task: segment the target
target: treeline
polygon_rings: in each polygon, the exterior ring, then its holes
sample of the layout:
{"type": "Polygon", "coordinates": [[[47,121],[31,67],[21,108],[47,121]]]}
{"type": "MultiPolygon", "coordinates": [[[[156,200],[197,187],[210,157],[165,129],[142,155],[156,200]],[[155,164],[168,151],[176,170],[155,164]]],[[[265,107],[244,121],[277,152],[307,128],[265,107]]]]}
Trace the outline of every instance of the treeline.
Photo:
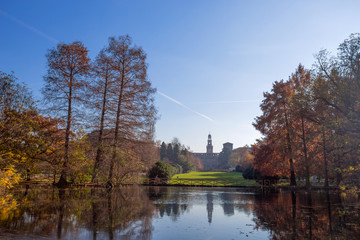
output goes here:
{"type": "Polygon", "coordinates": [[[279,175],[289,177],[291,186],[295,186],[298,178],[305,179],[307,188],[311,187],[310,177],[315,176],[323,178],[325,187],[332,183],[349,187],[358,187],[360,182],[360,72],[360,34],[353,34],[339,46],[337,55],[333,56],[325,50],[320,51],[316,56],[314,67],[310,71],[300,64],[288,80],[275,81],[270,92],[265,92],[261,107],[262,115],[256,118],[253,126],[263,134],[263,138],[259,140],[252,146],[254,155],[253,166],[264,176],[270,176],[279,175]]]}
{"type": "Polygon", "coordinates": [[[42,90],[44,107],[40,111],[31,94],[24,85],[19,83],[14,75],[1,72],[0,99],[0,169],[2,170],[11,165],[19,172],[28,179],[36,174],[51,175],[54,181],[60,186],[65,186],[71,183],[83,182],[104,183],[111,187],[117,184],[136,181],[140,173],[144,172],[149,169],[157,155],[157,150],[153,141],[154,128],[157,112],[154,106],[154,94],[156,90],[152,87],[147,75],[147,68],[146,55],[142,48],[135,46],[129,36],[110,37],[107,45],[99,53],[96,58],[91,60],[88,55],[88,49],[80,42],[74,42],[70,44],[61,43],[47,52],[47,73],[44,77],[45,84],[42,90]]]}
{"type": "Polygon", "coordinates": [[[163,141],[159,150],[160,162],[156,163],[153,168],[149,172],[149,177],[152,178],[158,177],[161,178],[171,178],[175,174],[185,173],[196,170],[202,170],[203,168],[200,160],[192,155],[185,146],[181,144],[176,137],[172,142],[167,144],[163,141]]]}

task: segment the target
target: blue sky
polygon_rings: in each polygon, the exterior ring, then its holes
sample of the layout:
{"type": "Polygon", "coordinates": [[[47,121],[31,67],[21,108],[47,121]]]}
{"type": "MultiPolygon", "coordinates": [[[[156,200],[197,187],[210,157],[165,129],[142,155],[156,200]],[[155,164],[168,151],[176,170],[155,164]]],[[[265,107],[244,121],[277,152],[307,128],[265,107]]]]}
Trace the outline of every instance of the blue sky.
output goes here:
{"type": "Polygon", "coordinates": [[[41,99],[40,90],[43,84],[43,77],[46,72],[46,51],[60,42],[68,43],[79,40],[86,45],[92,58],[107,44],[108,37],[128,34],[132,37],[135,44],[142,47],[148,55],[149,71],[149,78],[157,89],[156,102],[160,117],[156,127],[156,139],[169,142],[175,137],[196,152],[204,152],[208,133],[213,135],[214,152],[220,152],[224,142],[233,142],[235,148],[253,143],[261,136],[252,126],[255,117],[261,114],[259,107],[264,91],[269,91],[273,82],[277,80],[286,79],[300,63],[310,68],[314,61],[313,55],[325,48],[335,53],[338,45],[352,33],[360,32],[360,1],[293,1],[267,0],[241,1],[221,0],[137,1],[85,1],[13,0],[0,2],[0,70],[8,73],[13,71],[17,77],[29,87],[37,98],[41,99]]]}

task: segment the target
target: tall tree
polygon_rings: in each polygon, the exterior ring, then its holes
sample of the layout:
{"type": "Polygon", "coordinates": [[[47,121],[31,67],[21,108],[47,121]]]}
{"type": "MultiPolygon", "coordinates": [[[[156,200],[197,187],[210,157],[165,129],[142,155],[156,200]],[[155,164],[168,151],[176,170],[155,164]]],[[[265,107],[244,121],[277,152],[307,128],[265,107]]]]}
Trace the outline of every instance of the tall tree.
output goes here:
{"type": "Polygon", "coordinates": [[[325,180],[324,183],[324,187],[329,187],[329,171],[333,170],[332,163],[331,152],[334,150],[332,144],[334,140],[332,132],[332,127],[333,123],[336,118],[336,110],[332,107],[321,100],[324,96],[328,94],[328,84],[326,80],[319,74],[315,74],[313,87],[312,89],[312,93],[314,100],[314,110],[315,114],[310,118],[318,127],[318,129],[321,133],[321,140],[322,156],[324,169],[324,176],[325,180]]]}
{"type": "Polygon", "coordinates": [[[18,83],[18,79],[12,74],[8,74],[0,71],[0,117],[3,117],[4,112],[8,110],[24,111],[31,110],[35,110],[35,103],[33,99],[31,94],[24,84],[18,83]]]}
{"type": "Polygon", "coordinates": [[[166,151],[168,159],[168,160],[172,161],[173,152],[173,148],[171,143],[170,142],[167,146],[167,153],[166,151]]]}
{"type": "Polygon", "coordinates": [[[44,96],[45,103],[49,112],[54,114],[65,122],[64,159],[60,178],[58,182],[58,186],[64,186],[68,184],[67,179],[67,174],[69,158],[69,145],[72,128],[79,116],[77,114],[83,100],[82,96],[82,92],[86,84],[85,77],[89,74],[90,64],[90,60],[88,57],[88,50],[82,43],[77,41],[70,44],[66,44],[62,43],[58,44],[56,48],[49,50],[47,54],[48,70],[44,78],[45,80],[45,86],[42,91],[44,96]]]}
{"type": "Polygon", "coordinates": [[[19,172],[26,176],[27,180],[30,180],[30,174],[34,171],[39,170],[44,163],[56,160],[59,153],[58,146],[60,142],[61,131],[58,128],[59,120],[48,117],[41,116],[37,110],[31,94],[24,84],[18,83],[18,79],[11,74],[6,74],[0,71],[0,114],[1,118],[0,123],[0,170],[9,165],[14,165],[19,172]]]}
{"type": "MultiPolygon", "coordinates": [[[[253,167],[258,171],[259,171],[262,176],[276,176],[280,175],[284,176],[288,175],[288,163],[286,160],[286,149],[284,146],[282,149],[276,146],[276,142],[272,142],[265,138],[262,140],[258,140],[256,144],[252,146],[252,154],[254,154],[254,158],[252,160],[253,167]]],[[[247,165],[244,169],[249,168],[247,165]]]]}
{"type": "Polygon", "coordinates": [[[153,95],[155,91],[147,77],[147,70],[146,55],[142,48],[133,45],[131,37],[127,36],[121,36],[117,38],[113,37],[109,37],[109,45],[106,50],[112,60],[111,65],[114,75],[114,82],[112,90],[116,94],[111,103],[113,107],[109,110],[113,117],[114,121],[114,128],[113,151],[110,163],[107,185],[113,187],[114,168],[117,161],[120,165],[124,165],[123,161],[118,161],[118,152],[121,146],[121,139],[138,140],[144,133],[153,131],[153,124],[156,119],[156,110],[153,104],[153,95]]]}
{"type": "Polygon", "coordinates": [[[179,144],[177,143],[176,142],[173,146],[173,153],[170,159],[172,161],[175,163],[178,163],[179,162],[180,148],[179,144]]]}
{"type": "Polygon", "coordinates": [[[266,137],[268,141],[276,143],[274,146],[278,147],[278,153],[283,153],[286,155],[283,159],[287,159],[289,163],[290,181],[291,187],[296,185],[294,165],[294,130],[292,122],[293,116],[290,103],[293,92],[289,83],[290,82],[279,81],[281,82],[275,82],[270,93],[264,93],[264,100],[260,106],[263,114],[255,119],[254,127],[262,133],[266,137]],[[282,151],[285,147],[286,151],[282,151]]]}
{"type": "Polygon", "coordinates": [[[311,164],[309,154],[309,142],[314,132],[311,128],[313,124],[309,119],[313,115],[313,111],[311,95],[311,77],[310,72],[306,70],[302,65],[299,65],[295,73],[291,75],[290,81],[291,87],[294,91],[291,101],[291,106],[292,112],[295,116],[296,119],[300,119],[300,127],[301,131],[296,135],[301,139],[302,151],[302,155],[305,166],[306,189],[310,189],[310,170],[311,164]]]}
{"type": "Polygon", "coordinates": [[[99,173],[99,169],[102,161],[102,156],[104,147],[103,144],[103,140],[104,130],[106,122],[106,114],[109,108],[109,98],[111,97],[109,91],[111,90],[113,79],[112,67],[111,63],[112,59],[108,56],[105,49],[101,50],[92,66],[92,75],[95,80],[90,88],[91,98],[91,107],[95,109],[96,113],[96,125],[98,125],[98,133],[97,148],[93,171],[92,182],[96,182],[99,173]]]}
{"type": "Polygon", "coordinates": [[[165,159],[167,155],[166,152],[166,146],[165,142],[162,142],[160,149],[160,159],[161,161],[165,159]]]}
{"type": "Polygon", "coordinates": [[[326,123],[327,130],[332,134],[334,142],[330,143],[333,148],[332,154],[333,156],[333,162],[338,170],[336,175],[339,183],[344,175],[348,176],[344,179],[348,184],[355,185],[360,181],[355,179],[360,171],[359,161],[360,145],[360,105],[359,107],[360,98],[360,34],[353,34],[341,44],[338,49],[338,53],[336,57],[331,57],[326,50],[321,51],[317,56],[316,72],[318,81],[322,87],[317,93],[318,99],[328,106],[334,114],[326,123]]]}

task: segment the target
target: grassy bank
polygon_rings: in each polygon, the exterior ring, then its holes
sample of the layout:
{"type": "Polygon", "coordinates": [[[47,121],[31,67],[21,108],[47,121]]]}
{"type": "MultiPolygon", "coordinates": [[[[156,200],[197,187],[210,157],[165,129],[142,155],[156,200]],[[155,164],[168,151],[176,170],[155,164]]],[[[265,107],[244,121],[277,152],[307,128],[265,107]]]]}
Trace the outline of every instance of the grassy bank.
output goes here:
{"type": "Polygon", "coordinates": [[[232,172],[189,172],[191,173],[180,174],[174,175],[169,182],[171,184],[192,185],[217,186],[258,186],[255,180],[248,180],[243,178],[242,173],[232,172]]]}

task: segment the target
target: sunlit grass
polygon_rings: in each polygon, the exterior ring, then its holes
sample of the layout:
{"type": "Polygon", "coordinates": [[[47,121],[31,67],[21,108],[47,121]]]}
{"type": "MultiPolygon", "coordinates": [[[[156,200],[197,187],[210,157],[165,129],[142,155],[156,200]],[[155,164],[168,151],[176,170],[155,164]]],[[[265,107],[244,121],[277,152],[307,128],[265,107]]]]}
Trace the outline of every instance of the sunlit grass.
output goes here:
{"type": "Polygon", "coordinates": [[[222,186],[258,186],[259,184],[254,180],[248,180],[243,178],[242,173],[234,172],[189,172],[191,173],[178,174],[173,176],[169,183],[172,184],[195,185],[201,185],[222,186]]]}

